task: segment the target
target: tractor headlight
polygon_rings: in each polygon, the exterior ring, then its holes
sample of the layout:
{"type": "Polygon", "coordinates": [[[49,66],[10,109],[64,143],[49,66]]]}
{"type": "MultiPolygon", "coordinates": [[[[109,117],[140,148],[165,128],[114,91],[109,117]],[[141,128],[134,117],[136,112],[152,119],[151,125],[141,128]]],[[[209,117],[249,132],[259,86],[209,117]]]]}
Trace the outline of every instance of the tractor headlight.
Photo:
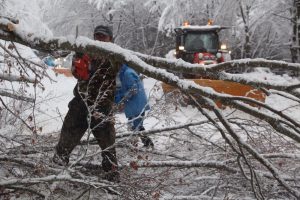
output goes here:
{"type": "Polygon", "coordinates": [[[179,50],[183,50],[182,51],[184,50],[184,46],[179,46],[179,50]]]}
{"type": "Polygon", "coordinates": [[[222,49],[220,50],[227,50],[227,45],[226,44],[222,44],[220,48],[222,49]]]}
{"type": "Polygon", "coordinates": [[[217,53],[216,56],[218,59],[222,57],[222,54],[221,53],[217,53]]]}
{"type": "Polygon", "coordinates": [[[198,56],[199,59],[202,59],[203,58],[203,54],[201,53],[199,53],[198,56]]]}

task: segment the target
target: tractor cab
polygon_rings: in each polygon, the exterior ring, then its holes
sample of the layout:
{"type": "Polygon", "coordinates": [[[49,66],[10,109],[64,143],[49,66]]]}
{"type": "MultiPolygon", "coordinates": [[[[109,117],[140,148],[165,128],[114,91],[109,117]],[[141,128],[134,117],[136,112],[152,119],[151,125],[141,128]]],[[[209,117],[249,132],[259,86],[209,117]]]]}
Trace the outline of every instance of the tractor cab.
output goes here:
{"type": "Polygon", "coordinates": [[[228,27],[223,27],[214,25],[196,26],[189,25],[185,24],[185,25],[175,29],[176,37],[176,50],[175,54],[176,58],[180,58],[187,62],[192,63],[204,64],[205,65],[218,63],[223,62],[228,59],[228,55],[229,53],[226,48],[226,44],[221,44],[219,40],[219,31],[228,27]]]}
{"type": "MultiPolygon", "coordinates": [[[[181,59],[187,62],[201,64],[205,65],[221,63],[225,61],[231,60],[230,53],[227,49],[226,45],[221,43],[219,39],[219,32],[230,27],[224,27],[213,25],[209,22],[208,25],[202,26],[194,26],[186,24],[185,25],[175,29],[176,37],[176,46],[175,55],[177,59],[181,59]]],[[[229,81],[218,80],[214,80],[209,77],[204,77],[203,75],[199,75],[187,73],[183,73],[173,72],[181,78],[193,80],[197,84],[201,86],[213,88],[216,92],[228,94],[235,96],[243,96],[248,97],[264,102],[265,98],[265,94],[261,91],[256,89],[251,86],[229,81]]],[[[176,88],[169,85],[163,82],[162,87],[165,94],[169,93],[176,92],[176,88]]],[[[216,102],[218,107],[222,108],[225,106],[220,102],[216,102]]],[[[184,100],[186,95],[182,94],[184,100]]],[[[192,94],[196,97],[199,94],[192,94]]],[[[186,101],[189,102],[188,97],[186,101]]]]}

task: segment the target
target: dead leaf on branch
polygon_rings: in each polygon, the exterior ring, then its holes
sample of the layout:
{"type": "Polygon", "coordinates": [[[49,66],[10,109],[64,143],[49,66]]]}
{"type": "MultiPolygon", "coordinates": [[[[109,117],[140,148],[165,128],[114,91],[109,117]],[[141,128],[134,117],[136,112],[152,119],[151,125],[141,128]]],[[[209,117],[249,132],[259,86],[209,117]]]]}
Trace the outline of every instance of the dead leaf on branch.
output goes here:
{"type": "Polygon", "coordinates": [[[11,50],[13,50],[15,48],[13,44],[9,44],[7,48],[11,50]]]}
{"type": "Polygon", "coordinates": [[[152,198],[156,200],[157,198],[158,200],[160,196],[160,192],[154,192],[152,196],[152,198]]]}
{"type": "Polygon", "coordinates": [[[14,31],[15,29],[15,25],[13,23],[9,23],[8,22],[7,27],[9,31],[14,31]]]}
{"type": "Polygon", "coordinates": [[[130,163],[130,167],[135,170],[138,170],[138,166],[136,161],[131,161],[130,163]]]}
{"type": "Polygon", "coordinates": [[[32,116],[28,116],[28,121],[31,121],[29,122],[33,121],[33,117],[32,116]]]}

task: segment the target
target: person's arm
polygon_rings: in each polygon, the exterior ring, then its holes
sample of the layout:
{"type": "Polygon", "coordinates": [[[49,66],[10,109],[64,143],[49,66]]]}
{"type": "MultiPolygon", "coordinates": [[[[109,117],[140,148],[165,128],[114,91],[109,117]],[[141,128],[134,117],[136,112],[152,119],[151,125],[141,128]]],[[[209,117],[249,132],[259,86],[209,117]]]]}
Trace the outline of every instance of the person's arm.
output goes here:
{"type": "Polygon", "coordinates": [[[128,72],[126,74],[125,72],[124,79],[125,84],[124,82],[126,89],[126,93],[125,91],[124,97],[125,99],[129,99],[137,93],[139,88],[138,87],[138,82],[140,81],[139,77],[136,73],[128,72]]]}
{"type": "Polygon", "coordinates": [[[121,90],[121,88],[116,88],[115,97],[115,103],[118,104],[122,101],[123,97],[121,90]]]}

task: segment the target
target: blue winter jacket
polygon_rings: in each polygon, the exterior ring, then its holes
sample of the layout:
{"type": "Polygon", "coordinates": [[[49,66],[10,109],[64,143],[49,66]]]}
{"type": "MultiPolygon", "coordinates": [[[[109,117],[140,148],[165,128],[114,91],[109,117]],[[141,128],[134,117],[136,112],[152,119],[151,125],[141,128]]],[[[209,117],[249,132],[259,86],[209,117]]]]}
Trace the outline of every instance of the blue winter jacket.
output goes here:
{"type": "Polygon", "coordinates": [[[55,62],[53,58],[49,56],[45,58],[44,59],[44,63],[49,66],[52,67],[56,66],[55,65],[55,62]]]}
{"type": "Polygon", "coordinates": [[[117,103],[121,103],[119,102],[124,101],[125,106],[124,111],[127,118],[133,118],[138,116],[145,111],[150,109],[149,104],[148,106],[147,98],[142,81],[140,80],[139,76],[134,70],[127,66],[128,65],[123,64],[119,72],[119,76],[121,84],[121,85],[116,91],[115,98],[115,102],[117,103]]]}

